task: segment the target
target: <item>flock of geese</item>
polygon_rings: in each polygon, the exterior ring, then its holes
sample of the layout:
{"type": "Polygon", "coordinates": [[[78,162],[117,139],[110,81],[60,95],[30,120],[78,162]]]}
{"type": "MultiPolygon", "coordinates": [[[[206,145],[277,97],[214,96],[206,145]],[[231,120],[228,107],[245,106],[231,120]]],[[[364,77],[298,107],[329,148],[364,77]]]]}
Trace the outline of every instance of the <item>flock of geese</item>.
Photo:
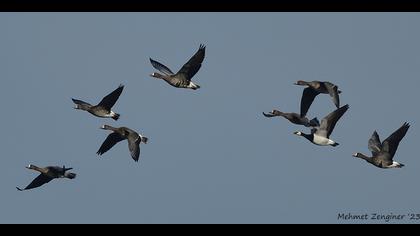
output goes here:
{"type": "MultiPolygon", "coordinates": [[[[338,121],[349,108],[348,103],[340,108],[340,103],[338,86],[330,82],[313,81],[309,82],[299,80],[294,85],[306,86],[302,95],[300,109],[300,114],[294,113],[286,113],[276,110],[266,113],[262,112],[265,117],[284,117],[292,123],[311,128],[311,133],[307,134],[299,131],[293,133],[305,138],[314,144],[322,146],[337,146],[340,144],[329,138],[338,121]],[[328,94],[332,97],[333,102],[337,109],[327,115],[319,122],[317,118],[309,120],[306,115],[312,103],[319,94],[328,94]]],[[[381,143],[377,132],[375,130],[368,142],[368,147],[372,154],[371,158],[359,152],[352,155],[355,157],[360,158],[380,168],[400,168],[405,165],[392,160],[400,142],[407,132],[410,125],[406,122],[402,126],[381,143]]],[[[185,88],[195,90],[201,87],[191,81],[192,77],[198,72],[205,57],[205,45],[200,45],[198,51],[182,67],[177,73],[173,73],[169,68],[161,63],[150,58],[150,61],[153,67],[161,73],[155,72],[149,75],[157,79],[162,79],[170,85],[177,88],[185,88]]],[[[147,144],[148,138],[129,128],[125,127],[113,127],[109,125],[103,125],[101,129],[111,131],[97,151],[97,155],[103,155],[115,145],[123,140],[127,140],[130,154],[133,160],[138,162],[140,155],[140,143],[147,144]]],[[[78,99],[72,99],[75,105],[74,109],[86,111],[97,117],[104,118],[111,118],[117,121],[121,115],[111,110],[117,101],[124,89],[124,84],[120,86],[101,100],[96,106],[78,99]]],[[[41,186],[57,178],[62,178],[75,179],[76,173],[67,172],[73,168],[56,166],[38,167],[32,164],[25,168],[41,172],[28,186],[23,189],[15,187],[20,191],[36,188],[41,186]]]]}
{"type": "MultiPolygon", "coordinates": [[[[311,127],[311,133],[307,134],[299,131],[293,133],[304,138],[317,145],[324,146],[337,146],[340,144],[329,138],[337,122],[349,108],[348,104],[340,107],[339,95],[342,91],[338,90],[338,86],[330,82],[313,81],[309,82],[300,80],[295,83],[295,85],[307,86],[303,92],[301,100],[301,110],[300,114],[294,113],[284,113],[277,110],[273,110],[269,113],[263,113],[264,116],[271,117],[281,116],[287,119],[291,122],[298,125],[302,125],[307,127],[311,127]],[[329,94],[331,97],[337,109],[323,118],[320,124],[317,118],[310,120],[306,117],[308,111],[315,98],[318,94],[329,94]]],[[[399,144],[402,139],[406,134],[410,126],[406,121],[401,127],[394,132],[386,139],[381,143],[377,132],[375,130],[368,142],[368,149],[372,152],[372,156],[369,157],[361,153],[356,153],[352,155],[355,157],[360,158],[380,168],[402,168],[404,165],[393,160],[395,154],[399,144]]]]}

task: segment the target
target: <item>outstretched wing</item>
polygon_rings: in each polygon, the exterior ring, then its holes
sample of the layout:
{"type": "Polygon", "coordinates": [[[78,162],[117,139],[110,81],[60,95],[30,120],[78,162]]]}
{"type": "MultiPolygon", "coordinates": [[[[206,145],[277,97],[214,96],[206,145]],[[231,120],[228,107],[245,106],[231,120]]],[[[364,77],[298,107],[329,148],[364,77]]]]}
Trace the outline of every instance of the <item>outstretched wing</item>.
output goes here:
{"type": "Polygon", "coordinates": [[[371,152],[372,152],[373,156],[377,156],[381,150],[382,148],[382,147],[378,133],[375,130],[368,142],[368,147],[371,152]]]}
{"type": "Polygon", "coordinates": [[[133,141],[132,139],[128,139],[128,145],[131,156],[136,162],[139,160],[140,150],[140,143],[141,139],[142,138],[138,137],[138,141],[133,141]]]}
{"type": "Polygon", "coordinates": [[[394,156],[399,144],[402,139],[406,134],[410,126],[406,121],[400,128],[393,133],[386,139],[384,141],[382,144],[383,148],[383,151],[388,152],[391,156],[392,157],[394,156]]]}
{"type": "Polygon", "coordinates": [[[326,136],[328,139],[330,135],[334,129],[337,122],[343,115],[347,110],[348,110],[349,106],[347,103],[346,105],[340,108],[339,108],[332,112],[321,120],[320,132],[326,132],[326,136]]]}
{"type": "Polygon", "coordinates": [[[122,92],[124,87],[124,85],[119,85],[119,87],[109,94],[103,98],[101,102],[97,105],[100,106],[101,106],[108,110],[111,110],[112,106],[114,106],[114,105],[118,99],[122,92]]]}
{"type": "Polygon", "coordinates": [[[84,107],[88,107],[92,106],[92,105],[86,102],[80,100],[74,99],[72,97],[72,101],[76,104],[84,107]]]}
{"type": "Polygon", "coordinates": [[[301,111],[300,113],[301,117],[305,117],[309,109],[315,98],[315,97],[320,93],[310,87],[304,89],[301,100],[301,111]]]}
{"type": "Polygon", "coordinates": [[[177,74],[183,74],[188,81],[190,81],[193,76],[197,73],[200,68],[205,56],[205,46],[201,44],[197,52],[192,56],[188,62],[184,64],[177,74]]]}
{"type": "Polygon", "coordinates": [[[169,68],[162,64],[150,58],[149,58],[151,63],[153,67],[166,75],[172,75],[174,74],[169,68]]]}
{"type": "Polygon", "coordinates": [[[339,108],[340,106],[339,94],[338,90],[338,86],[333,84],[329,82],[324,82],[325,85],[330,96],[331,96],[336,107],[339,108]]]}
{"type": "Polygon", "coordinates": [[[98,155],[102,155],[103,154],[109,150],[116,144],[121,141],[124,140],[124,137],[123,137],[117,133],[111,133],[111,135],[110,133],[104,142],[103,142],[101,146],[97,152],[98,155]]]}
{"type": "Polygon", "coordinates": [[[43,185],[51,181],[54,178],[51,178],[43,174],[41,174],[37,177],[24,189],[16,188],[21,191],[35,188],[43,185]]]}

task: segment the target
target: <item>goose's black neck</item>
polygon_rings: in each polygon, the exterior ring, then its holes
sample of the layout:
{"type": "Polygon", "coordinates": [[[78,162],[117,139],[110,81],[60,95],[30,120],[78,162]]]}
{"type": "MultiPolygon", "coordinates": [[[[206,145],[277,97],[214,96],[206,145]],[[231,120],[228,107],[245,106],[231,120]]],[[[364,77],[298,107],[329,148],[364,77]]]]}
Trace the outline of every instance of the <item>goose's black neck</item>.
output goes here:
{"type": "Polygon", "coordinates": [[[306,138],[308,140],[312,142],[313,142],[314,136],[313,134],[308,134],[302,133],[302,136],[306,138]]]}

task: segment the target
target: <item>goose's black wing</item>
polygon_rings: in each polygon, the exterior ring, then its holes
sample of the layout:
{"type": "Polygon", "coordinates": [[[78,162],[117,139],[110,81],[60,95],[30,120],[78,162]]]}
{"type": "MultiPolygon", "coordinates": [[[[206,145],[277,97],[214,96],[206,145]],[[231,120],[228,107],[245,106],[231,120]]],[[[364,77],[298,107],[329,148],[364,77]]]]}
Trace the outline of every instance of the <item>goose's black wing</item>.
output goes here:
{"type": "Polygon", "coordinates": [[[97,105],[103,107],[108,110],[111,110],[112,106],[114,106],[114,105],[118,99],[122,92],[124,87],[124,85],[120,85],[119,87],[109,94],[103,98],[99,104],[97,105]]]}
{"type": "Polygon", "coordinates": [[[186,80],[190,81],[193,76],[198,72],[204,59],[205,55],[205,46],[201,44],[197,52],[192,56],[188,62],[184,64],[177,74],[181,76],[185,77],[186,80]]]}
{"type": "Polygon", "coordinates": [[[388,137],[388,138],[384,140],[382,144],[383,148],[383,151],[388,152],[391,156],[392,157],[394,156],[399,144],[402,139],[406,134],[410,126],[406,121],[402,126],[388,137]]]}
{"type": "Polygon", "coordinates": [[[41,174],[33,180],[25,189],[21,189],[17,187],[16,188],[20,191],[31,189],[41,186],[51,181],[54,178],[51,178],[43,174],[41,174]]]}
{"type": "Polygon", "coordinates": [[[315,98],[319,93],[319,92],[315,90],[310,87],[308,87],[304,89],[301,100],[301,111],[300,113],[301,117],[305,117],[309,109],[315,98]]]}
{"type": "Polygon", "coordinates": [[[76,104],[84,107],[91,107],[92,105],[88,103],[81,100],[73,99],[72,97],[72,101],[76,104]]]}
{"type": "Polygon", "coordinates": [[[133,138],[130,138],[130,134],[128,140],[128,145],[131,156],[136,162],[139,160],[140,152],[140,143],[141,139],[139,136],[136,141],[133,135],[133,138]]]}
{"type": "Polygon", "coordinates": [[[347,104],[342,107],[332,112],[322,119],[321,122],[320,129],[318,129],[317,133],[322,131],[322,135],[328,138],[334,129],[337,122],[343,115],[348,109],[349,107],[349,105],[347,104]]]}
{"type": "Polygon", "coordinates": [[[369,150],[372,152],[373,156],[377,156],[380,152],[382,149],[382,147],[378,133],[375,130],[374,132],[369,140],[368,145],[369,150]]]}
{"type": "Polygon", "coordinates": [[[151,63],[153,67],[166,75],[173,75],[174,73],[167,67],[159,62],[156,61],[150,58],[149,58],[151,63]]]}
{"type": "Polygon", "coordinates": [[[324,82],[324,84],[330,96],[331,96],[336,107],[339,108],[340,106],[339,94],[338,90],[338,86],[333,84],[329,82],[324,82]]]}
{"type": "Polygon", "coordinates": [[[104,142],[103,142],[101,146],[97,152],[98,155],[102,155],[103,154],[109,150],[116,144],[121,141],[125,139],[124,137],[117,133],[111,133],[111,135],[110,133],[104,142]]]}

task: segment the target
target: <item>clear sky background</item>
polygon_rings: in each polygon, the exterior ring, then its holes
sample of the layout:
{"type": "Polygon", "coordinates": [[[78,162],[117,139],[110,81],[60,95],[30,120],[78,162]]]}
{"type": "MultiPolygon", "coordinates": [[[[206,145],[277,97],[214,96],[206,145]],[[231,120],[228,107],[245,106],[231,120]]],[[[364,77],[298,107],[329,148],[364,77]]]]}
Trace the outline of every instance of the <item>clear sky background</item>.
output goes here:
{"type": "MultiPolygon", "coordinates": [[[[0,181],[2,192],[0,207],[0,223],[354,223],[379,221],[350,221],[336,220],[339,213],[366,214],[401,214],[420,213],[419,199],[420,159],[418,151],[420,48],[420,14],[416,13],[0,13],[0,89],[2,134],[1,138],[0,181]],[[335,148],[317,146],[292,133],[299,130],[309,132],[307,128],[295,125],[282,118],[265,118],[261,113],[275,108],[287,112],[298,112],[303,87],[292,85],[298,80],[317,80],[334,82],[342,90],[341,103],[351,107],[338,123],[331,137],[342,145],[335,148]],[[350,155],[355,152],[370,154],[366,143],[376,128],[382,140],[402,125],[405,120],[412,125],[399,147],[394,159],[406,165],[401,169],[382,170],[350,155]],[[200,43],[206,44],[206,57],[200,70],[192,80],[202,87],[198,90],[177,89],[148,75],[154,71],[149,61],[150,56],[176,71],[197,51],[200,43]],[[149,143],[141,146],[140,162],[136,163],[130,157],[126,142],[119,143],[100,158],[95,153],[109,133],[98,128],[104,124],[129,127],[149,137],[149,143]],[[117,88],[120,83],[126,86],[113,110],[121,114],[120,120],[104,119],[73,109],[72,97],[96,104],[107,94],[117,88]],[[24,192],[16,191],[15,186],[26,187],[39,173],[24,168],[29,164],[42,165],[64,165],[74,168],[77,178],[55,180],[39,188],[24,192]]],[[[321,119],[335,108],[329,96],[319,95],[307,115],[321,119]]],[[[406,219],[391,223],[420,223],[406,219]]]]}

